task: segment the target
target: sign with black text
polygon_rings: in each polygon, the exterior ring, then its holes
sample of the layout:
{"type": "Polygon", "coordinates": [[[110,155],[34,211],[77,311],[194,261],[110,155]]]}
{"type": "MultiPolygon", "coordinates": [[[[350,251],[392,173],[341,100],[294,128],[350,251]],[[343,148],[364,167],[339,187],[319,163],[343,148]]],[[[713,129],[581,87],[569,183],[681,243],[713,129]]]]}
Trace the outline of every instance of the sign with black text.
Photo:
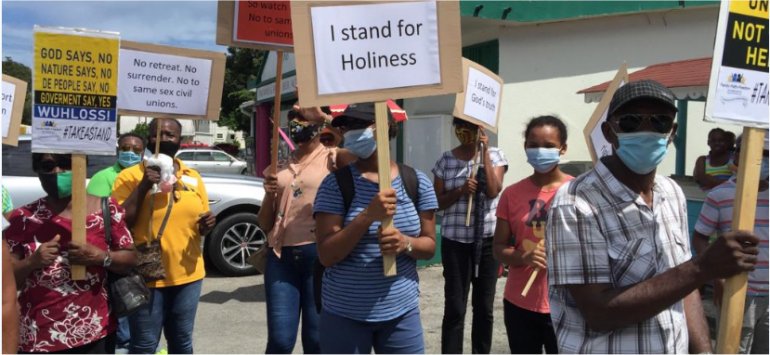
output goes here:
{"type": "Polygon", "coordinates": [[[34,27],[33,103],[32,126],[32,152],[114,155],[116,151],[117,86],[119,51],[120,41],[117,33],[74,29],[34,27]]]}
{"type": "Polygon", "coordinates": [[[307,2],[291,2],[299,96],[302,105],[330,104],[385,100],[389,98],[401,98],[426,96],[458,92],[462,90],[459,20],[459,8],[457,2],[415,1],[401,2],[327,2],[323,1],[307,2]]]}
{"type": "Polygon", "coordinates": [[[20,127],[27,90],[27,83],[19,79],[3,74],[2,77],[2,144],[15,146],[17,145],[20,127]]]}
{"type": "Polygon", "coordinates": [[[705,119],[709,121],[733,123],[768,128],[768,109],[770,105],[768,70],[768,1],[731,1],[721,1],[720,15],[718,23],[705,115],[705,119]]]}
{"type": "Polygon", "coordinates": [[[130,114],[149,115],[155,117],[170,117],[218,120],[224,76],[225,55],[221,53],[139,43],[125,41],[121,44],[120,57],[120,78],[117,104],[121,113],[130,114]]]}
{"type": "Polygon", "coordinates": [[[453,116],[480,125],[496,134],[498,130],[498,122],[502,100],[503,80],[498,76],[488,69],[479,64],[465,58],[463,58],[463,63],[465,91],[457,94],[453,112],[453,116]]]}
{"type": "Polygon", "coordinates": [[[292,51],[293,39],[291,14],[289,1],[285,0],[261,1],[234,0],[219,0],[217,10],[217,24],[216,43],[221,45],[268,50],[292,51]]]}

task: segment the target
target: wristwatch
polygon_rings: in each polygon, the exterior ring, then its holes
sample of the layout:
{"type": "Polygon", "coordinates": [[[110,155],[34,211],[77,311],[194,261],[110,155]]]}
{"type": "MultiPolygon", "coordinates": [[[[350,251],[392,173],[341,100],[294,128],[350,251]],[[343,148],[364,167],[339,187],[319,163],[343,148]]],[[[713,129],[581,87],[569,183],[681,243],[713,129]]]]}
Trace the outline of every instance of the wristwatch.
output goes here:
{"type": "Polygon", "coordinates": [[[405,251],[406,254],[411,255],[411,254],[413,250],[412,245],[410,240],[408,240],[407,243],[405,251]]]}
{"type": "Polygon", "coordinates": [[[108,268],[112,263],[112,259],[110,255],[109,251],[107,251],[103,260],[103,262],[102,264],[104,268],[108,268]]]}

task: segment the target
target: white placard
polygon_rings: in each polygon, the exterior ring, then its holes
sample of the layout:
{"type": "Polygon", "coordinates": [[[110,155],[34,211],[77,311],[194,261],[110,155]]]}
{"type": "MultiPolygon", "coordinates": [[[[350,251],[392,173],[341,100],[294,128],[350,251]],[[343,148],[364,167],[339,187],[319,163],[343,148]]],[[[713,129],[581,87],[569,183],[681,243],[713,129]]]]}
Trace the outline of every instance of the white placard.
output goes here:
{"type": "Polygon", "coordinates": [[[323,95],[437,84],[441,83],[436,3],[432,1],[340,6],[317,6],[311,8],[312,23],[318,91],[318,95],[323,95]]]}
{"type": "Polygon", "coordinates": [[[195,58],[125,49],[120,49],[120,69],[118,97],[117,104],[119,109],[128,110],[204,116],[207,112],[212,61],[208,59],[195,58]]]}
{"type": "Polygon", "coordinates": [[[2,81],[2,137],[4,138],[8,137],[8,133],[10,128],[11,120],[13,109],[13,105],[16,86],[12,83],[2,81]]]}
{"type": "Polygon", "coordinates": [[[465,93],[464,114],[473,117],[486,123],[491,126],[496,126],[498,112],[500,108],[501,96],[501,85],[496,80],[469,66],[468,77],[468,81],[465,93]]]}
{"type": "Polygon", "coordinates": [[[721,2],[708,93],[704,118],[709,121],[732,123],[749,126],[768,127],[770,98],[768,68],[768,15],[767,2],[730,0],[721,2]]]}

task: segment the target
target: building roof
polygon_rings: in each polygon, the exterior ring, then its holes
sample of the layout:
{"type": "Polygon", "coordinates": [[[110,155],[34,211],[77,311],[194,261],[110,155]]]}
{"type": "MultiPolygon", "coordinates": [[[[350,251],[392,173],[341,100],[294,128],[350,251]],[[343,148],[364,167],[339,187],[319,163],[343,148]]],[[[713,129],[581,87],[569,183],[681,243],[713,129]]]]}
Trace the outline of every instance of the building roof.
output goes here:
{"type": "MultiPolygon", "coordinates": [[[[700,99],[705,98],[708,89],[712,60],[711,56],[705,58],[701,58],[677,61],[652,65],[640,70],[629,74],[629,80],[633,81],[649,79],[657,81],[669,88],[674,92],[678,99],[700,99]]],[[[602,95],[609,85],[610,81],[605,82],[579,91],[577,93],[586,95],[585,100],[587,103],[600,101],[602,95]]]]}

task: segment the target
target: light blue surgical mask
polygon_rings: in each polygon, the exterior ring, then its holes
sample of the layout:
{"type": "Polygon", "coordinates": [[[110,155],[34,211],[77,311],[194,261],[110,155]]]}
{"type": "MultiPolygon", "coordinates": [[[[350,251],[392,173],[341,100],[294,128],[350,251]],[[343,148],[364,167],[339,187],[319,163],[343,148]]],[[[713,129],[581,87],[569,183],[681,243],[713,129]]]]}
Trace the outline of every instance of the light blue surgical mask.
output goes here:
{"type": "Polygon", "coordinates": [[[560,150],[557,148],[526,148],[527,162],[539,173],[546,173],[552,170],[560,162],[560,150]]]}
{"type": "Polygon", "coordinates": [[[617,148],[616,153],[622,162],[631,170],[638,174],[643,175],[650,173],[660,164],[666,155],[669,139],[669,135],[664,133],[646,132],[635,132],[631,133],[617,133],[619,147],[617,148]]]}
{"type": "Polygon", "coordinates": [[[350,130],[344,134],[344,148],[348,150],[361,159],[367,159],[373,154],[376,149],[376,140],[374,134],[373,128],[369,127],[364,129],[350,130]]]}
{"type": "Polygon", "coordinates": [[[760,181],[767,180],[768,180],[769,175],[768,166],[768,157],[763,157],[762,162],[760,168],[760,181]]]}
{"type": "Polygon", "coordinates": [[[132,151],[120,151],[118,154],[118,162],[123,168],[127,168],[137,164],[142,161],[142,157],[138,154],[132,151]]]}

